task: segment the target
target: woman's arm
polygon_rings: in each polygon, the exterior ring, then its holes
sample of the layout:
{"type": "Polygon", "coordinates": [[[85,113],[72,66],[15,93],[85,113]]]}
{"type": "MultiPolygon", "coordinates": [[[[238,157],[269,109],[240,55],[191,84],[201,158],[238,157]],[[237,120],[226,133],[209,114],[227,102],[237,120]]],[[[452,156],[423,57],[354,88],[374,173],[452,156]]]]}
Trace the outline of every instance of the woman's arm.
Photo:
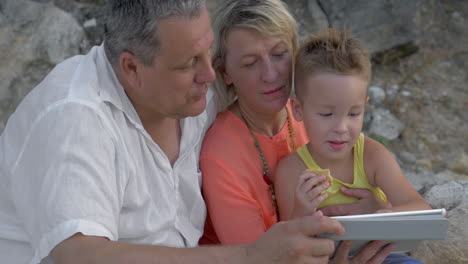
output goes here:
{"type": "Polygon", "coordinates": [[[280,214],[280,220],[287,220],[314,213],[321,202],[326,199],[327,195],[326,193],[321,194],[322,191],[329,187],[329,184],[324,175],[316,175],[310,172],[304,172],[304,166],[297,154],[293,153],[280,161],[276,169],[274,181],[276,196],[280,214]]]}
{"type": "MultiPolygon", "coordinates": [[[[229,245],[243,243],[248,243],[254,241],[260,237],[268,229],[265,225],[264,217],[275,218],[274,209],[271,207],[271,212],[265,212],[260,199],[271,199],[266,191],[268,187],[263,181],[260,175],[246,175],[247,171],[242,172],[241,165],[234,166],[233,162],[221,162],[220,160],[202,155],[200,162],[200,168],[202,172],[203,182],[203,193],[214,230],[221,243],[229,245]],[[246,177],[258,177],[261,181],[259,186],[255,185],[256,179],[252,179],[252,181],[246,181],[246,177]],[[263,197],[258,197],[261,192],[260,188],[265,188],[263,197]],[[251,191],[258,188],[258,192],[254,195],[251,191]]],[[[269,206],[271,206],[271,201],[267,201],[269,206]]]]}

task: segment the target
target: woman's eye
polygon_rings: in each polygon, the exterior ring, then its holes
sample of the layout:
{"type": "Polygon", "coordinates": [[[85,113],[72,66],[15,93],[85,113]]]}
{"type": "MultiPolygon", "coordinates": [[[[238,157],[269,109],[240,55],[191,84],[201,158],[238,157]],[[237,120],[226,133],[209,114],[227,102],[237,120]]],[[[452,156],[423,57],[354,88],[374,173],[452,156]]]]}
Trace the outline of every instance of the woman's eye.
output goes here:
{"type": "Polygon", "coordinates": [[[360,112],[355,112],[357,113],[349,113],[349,116],[354,117],[361,115],[360,114],[360,112]]]}
{"type": "Polygon", "coordinates": [[[319,113],[319,115],[323,117],[327,117],[332,116],[332,113],[319,113]]]}
{"type": "Polygon", "coordinates": [[[273,54],[273,57],[279,58],[283,57],[286,53],[286,51],[282,51],[284,52],[278,52],[273,54]]]}

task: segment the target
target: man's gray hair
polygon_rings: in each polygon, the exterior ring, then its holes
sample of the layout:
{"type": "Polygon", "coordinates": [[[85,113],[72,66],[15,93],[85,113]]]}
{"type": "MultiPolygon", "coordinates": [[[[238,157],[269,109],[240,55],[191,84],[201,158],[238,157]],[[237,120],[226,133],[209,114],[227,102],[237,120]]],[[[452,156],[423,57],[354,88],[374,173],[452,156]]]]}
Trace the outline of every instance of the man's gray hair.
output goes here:
{"type": "Polygon", "coordinates": [[[107,57],[112,65],[118,65],[120,54],[125,51],[131,52],[134,55],[146,65],[149,66],[153,64],[154,58],[157,54],[160,48],[160,40],[158,35],[157,24],[162,19],[174,16],[187,17],[191,18],[198,16],[205,7],[205,0],[107,0],[106,11],[105,25],[104,46],[107,57]]]}

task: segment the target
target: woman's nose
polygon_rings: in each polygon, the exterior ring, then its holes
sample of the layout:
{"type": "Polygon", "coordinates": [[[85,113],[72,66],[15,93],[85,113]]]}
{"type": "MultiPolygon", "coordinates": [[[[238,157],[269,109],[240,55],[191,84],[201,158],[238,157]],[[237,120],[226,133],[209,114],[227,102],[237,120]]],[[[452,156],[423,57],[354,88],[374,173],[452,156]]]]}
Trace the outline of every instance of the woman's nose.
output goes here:
{"type": "Polygon", "coordinates": [[[272,82],[276,80],[278,75],[278,72],[275,66],[272,62],[273,61],[267,61],[265,62],[262,69],[261,76],[262,81],[267,82],[272,82]]]}

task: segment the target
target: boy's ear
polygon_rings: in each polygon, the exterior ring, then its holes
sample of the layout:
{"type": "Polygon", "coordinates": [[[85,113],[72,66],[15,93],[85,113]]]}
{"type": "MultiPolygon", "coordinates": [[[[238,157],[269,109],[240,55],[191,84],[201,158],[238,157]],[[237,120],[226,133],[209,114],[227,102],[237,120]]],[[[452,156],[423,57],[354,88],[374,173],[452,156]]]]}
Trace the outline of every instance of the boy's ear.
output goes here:
{"type": "Polygon", "coordinates": [[[298,121],[303,121],[302,105],[300,101],[294,96],[292,97],[291,98],[291,105],[292,111],[294,118],[298,121]]]}
{"type": "Polygon", "coordinates": [[[119,61],[120,71],[124,78],[127,83],[133,88],[138,88],[140,85],[139,70],[140,64],[141,64],[133,54],[127,51],[125,51],[120,54],[119,61]]]}

